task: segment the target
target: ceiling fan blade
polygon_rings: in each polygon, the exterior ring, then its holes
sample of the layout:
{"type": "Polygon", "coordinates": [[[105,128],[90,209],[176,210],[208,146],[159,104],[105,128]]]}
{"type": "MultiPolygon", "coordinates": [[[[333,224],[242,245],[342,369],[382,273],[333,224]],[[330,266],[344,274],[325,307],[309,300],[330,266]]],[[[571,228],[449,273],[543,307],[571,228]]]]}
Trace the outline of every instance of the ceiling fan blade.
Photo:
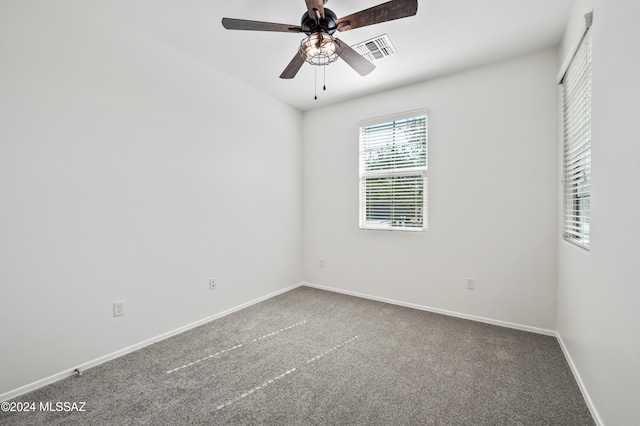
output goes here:
{"type": "Polygon", "coordinates": [[[324,6],[324,0],[304,0],[307,6],[308,12],[309,17],[316,19],[325,19],[324,6]]]}
{"type": "Polygon", "coordinates": [[[297,53],[285,69],[280,76],[280,78],[285,79],[290,79],[294,78],[297,73],[302,66],[305,62],[305,60],[298,51],[297,53]]]}
{"type": "Polygon", "coordinates": [[[353,49],[348,45],[339,39],[335,38],[335,41],[338,45],[340,47],[338,56],[343,59],[346,63],[362,76],[364,76],[372,72],[376,67],[370,62],[353,49]]]}
{"type": "Polygon", "coordinates": [[[342,32],[357,28],[403,18],[413,16],[417,13],[418,5],[417,0],[392,0],[355,13],[336,20],[337,29],[342,32]]]}
{"type": "Polygon", "coordinates": [[[265,22],[231,18],[222,18],[222,25],[229,30],[241,30],[264,31],[286,32],[297,33],[302,32],[301,26],[282,24],[265,22]]]}

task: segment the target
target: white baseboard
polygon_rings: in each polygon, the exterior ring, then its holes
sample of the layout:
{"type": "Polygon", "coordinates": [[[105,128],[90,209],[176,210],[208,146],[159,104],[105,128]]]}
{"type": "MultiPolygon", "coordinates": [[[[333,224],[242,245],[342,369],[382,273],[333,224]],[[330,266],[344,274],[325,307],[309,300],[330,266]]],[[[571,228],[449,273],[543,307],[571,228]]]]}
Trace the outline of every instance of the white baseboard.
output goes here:
{"type": "Polygon", "coordinates": [[[310,283],[302,282],[277,291],[221,312],[154,337],[85,363],[67,371],[63,371],[19,388],[0,395],[0,402],[7,401],[73,375],[75,368],[83,371],[132,352],[157,342],[179,334],[227,315],[294,289],[303,286],[334,292],[420,310],[511,328],[556,337],[570,368],[594,420],[598,426],[604,426],[568,350],[560,334],[555,331],[461,313],[380,297],[310,283]]]}
{"type": "Polygon", "coordinates": [[[0,402],[4,402],[58,381],[74,375],[76,369],[83,371],[140,349],[157,342],[179,334],[222,317],[294,289],[303,285],[303,283],[299,283],[269,294],[245,303],[213,315],[170,331],[98,358],[75,367],[67,371],[63,371],[37,381],[0,395],[0,402]]]}
{"type": "Polygon", "coordinates": [[[455,317],[515,329],[551,336],[555,337],[557,335],[555,331],[514,323],[477,316],[415,304],[361,293],[304,282],[302,285],[305,286],[363,298],[396,305],[455,317]]]}
{"type": "Polygon", "coordinates": [[[560,334],[556,331],[556,337],[559,343],[565,357],[569,365],[573,375],[582,394],[586,404],[589,409],[592,416],[597,426],[605,426],[597,411],[576,366],[574,363],[569,351],[564,342],[560,334]]]}

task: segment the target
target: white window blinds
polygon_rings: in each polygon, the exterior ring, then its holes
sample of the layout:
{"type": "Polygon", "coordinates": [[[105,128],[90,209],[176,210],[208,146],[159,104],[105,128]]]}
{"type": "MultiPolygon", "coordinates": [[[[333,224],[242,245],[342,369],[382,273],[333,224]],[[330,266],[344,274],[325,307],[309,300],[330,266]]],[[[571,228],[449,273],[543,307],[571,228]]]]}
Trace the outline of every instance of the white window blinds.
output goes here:
{"type": "Polygon", "coordinates": [[[394,118],[389,118],[363,124],[360,128],[360,229],[404,230],[417,231],[426,230],[427,159],[427,113],[423,111],[394,118]]]}
{"type": "Polygon", "coordinates": [[[588,27],[561,81],[562,87],[563,110],[563,233],[564,239],[588,250],[590,242],[590,192],[591,170],[591,34],[588,27]]]}

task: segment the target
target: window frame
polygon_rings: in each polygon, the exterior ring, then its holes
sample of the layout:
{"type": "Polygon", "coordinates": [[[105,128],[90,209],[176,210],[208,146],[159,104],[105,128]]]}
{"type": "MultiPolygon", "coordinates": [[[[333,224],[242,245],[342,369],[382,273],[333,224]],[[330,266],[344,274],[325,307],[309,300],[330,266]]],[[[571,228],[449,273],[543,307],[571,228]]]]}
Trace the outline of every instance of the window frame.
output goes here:
{"type": "MultiPolygon", "coordinates": [[[[370,230],[422,232],[427,231],[428,170],[428,121],[429,111],[425,108],[366,120],[359,122],[359,230],[370,230]],[[366,128],[390,124],[393,129],[392,133],[395,134],[396,127],[395,123],[413,119],[422,119],[424,116],[424,135],[423,133],[424,145],[420,142],[425,164],[411,167],[378,167],[374,170],[367,170],[367,164],[366,151],[374,148],[365,145],[366,128]],[[394,213],[391,213],[391,221],[375,221],[370,219],[371,209],[370,199],[367,195],[367,184],[376,179],[394,179],[396,178],[409,178],[409,184],[413,185],[411,178],[413,178],[413,182],[420,182],[421,188],[414,190],[416,194],[420,193],[420,199],[415,208],[421,210],[414,217],[419,218],[419,226],[407,226],[407,222],[394,221],[394,213]]],[[[392,201],[389,205],[392,211],[400,204],[392,201]]],[[[398,126],[399,131],[405,130],[410,127],[398,126]]],[[[412,144],[408,143],[399,146],[411,148],[412,144]]],[[[391,191],[392,197],[396,191],[391,191]]],[[[383,157],[387,160],[392,157],[383,157]]]]}

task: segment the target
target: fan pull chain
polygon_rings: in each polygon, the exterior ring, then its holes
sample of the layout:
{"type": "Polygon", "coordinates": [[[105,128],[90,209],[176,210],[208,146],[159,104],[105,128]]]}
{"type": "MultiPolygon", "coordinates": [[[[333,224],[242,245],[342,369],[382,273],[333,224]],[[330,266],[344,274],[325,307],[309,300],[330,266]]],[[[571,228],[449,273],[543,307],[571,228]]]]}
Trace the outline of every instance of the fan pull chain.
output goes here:
{"type": "Polygon", "coordinates": [[[323,90],[326,91],[326,66],[324,66],[323,69],[323,90]]]}
{"type": "MultiPolygon", "coordinates": [[[[314,99],[317,100],[317,73],[317,67],[318,66],[314,67],[314,99]]],[[[323,66],[323,90],[326,91],[326,66],[327,65],[323,66]]]]}

